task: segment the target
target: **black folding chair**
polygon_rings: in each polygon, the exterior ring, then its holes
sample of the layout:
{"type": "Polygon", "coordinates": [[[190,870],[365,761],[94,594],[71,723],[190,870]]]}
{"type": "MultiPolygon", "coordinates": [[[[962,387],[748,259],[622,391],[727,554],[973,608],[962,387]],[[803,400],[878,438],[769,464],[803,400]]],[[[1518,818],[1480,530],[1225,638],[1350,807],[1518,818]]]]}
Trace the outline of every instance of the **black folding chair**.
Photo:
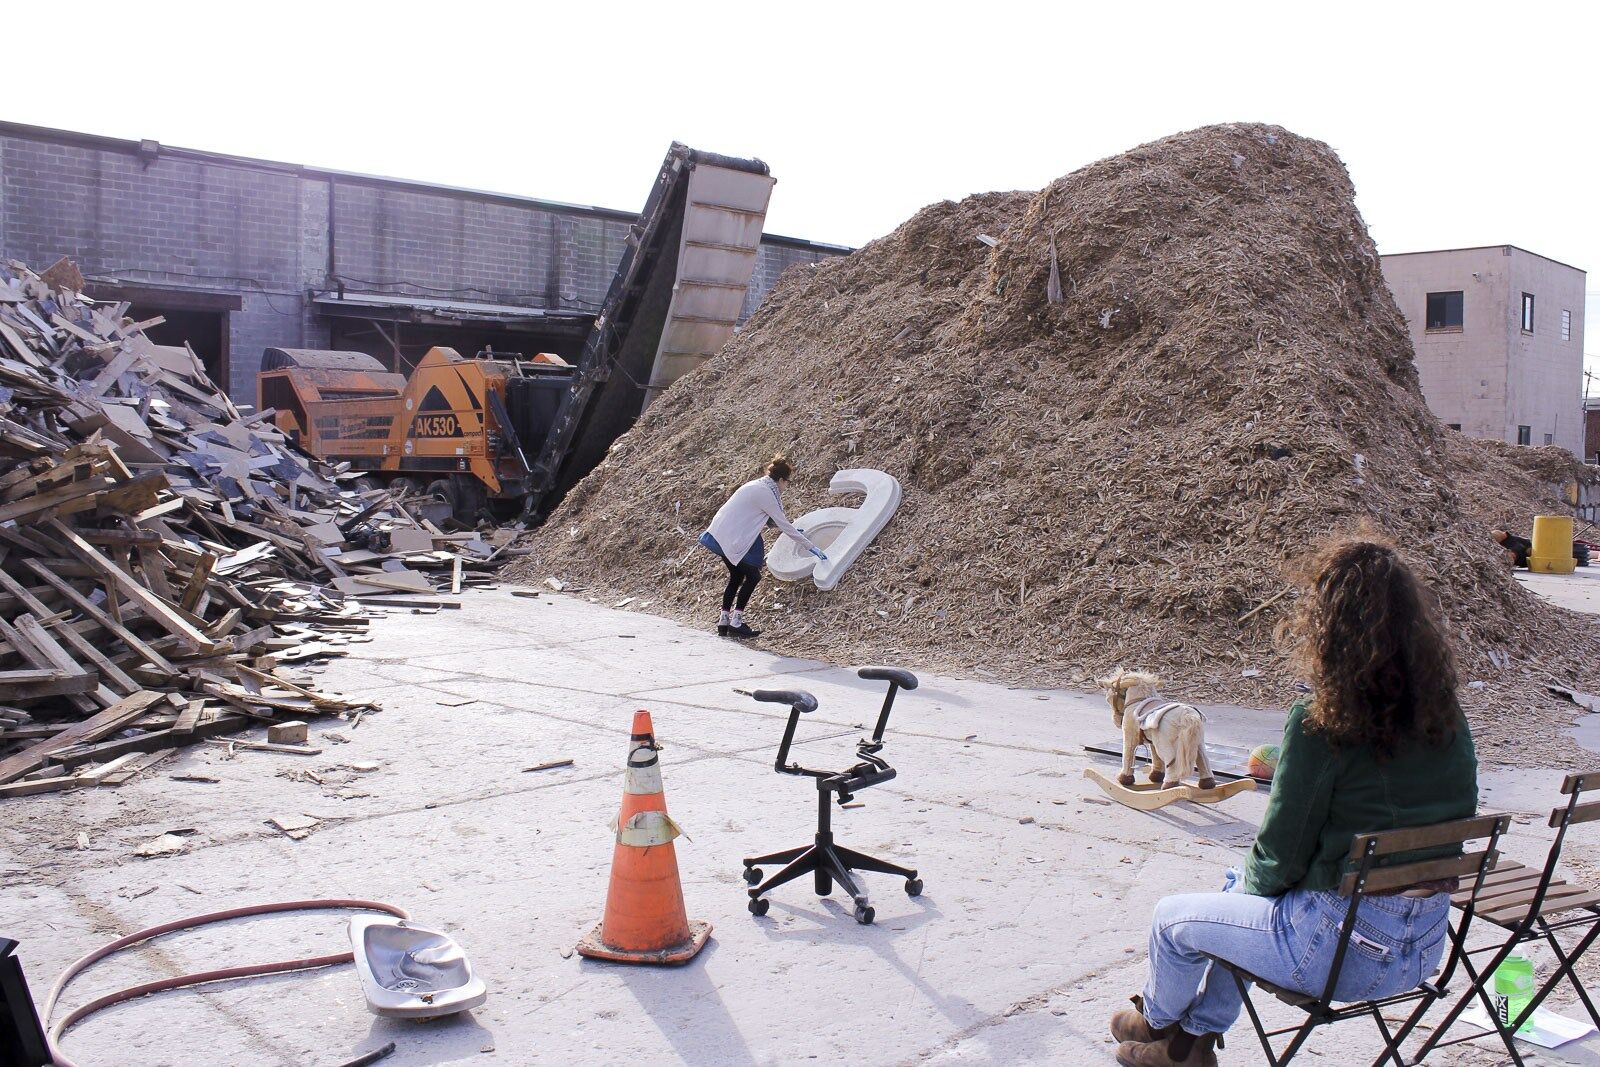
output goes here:
{"type": "Polygon", "coordinates": [[[46,1067],[54,1062],[19,960],[13,955],[18,943],[0,935],[0,1064],[4,1067],[46,1067]]]}
{"type": "MultiPolygon", "coordinates": [[[[1319,996],[1273,985],[1222,957],[1208,954],[1214,965],[1227,971],[1238,985],[1247,1014],[1272,1067],[1289,1063],[1317,1027],[1368,1016],[1376,1023],[1385,1047],[1373,1066],[1389,1061],[1404,1067],[1400,1046],[1427,1007],[1448,994],[1447,984],[1461,950],[1454,948],[1439,977],[1406,991],[1374,1000],[1335,1003],[1334,993],[1356,924],[1360,902],[1373,893],[1402,890],[1418,884],[1453,878],[1472,878],[1471,894],[1478,892],[1494,862],[1498,840],[1510,825],[1509,816],[1494,814],[1432,825],[1355,836],[1348,861],[1355,867],[1343,877],[1338,892],[1349,901],[1326,984],[1319,996]],[[1306,1014],[1303,1023],[1268,1031],[1249,993],[1252,984],[1306,1014]],[[1420,1005],[1403,1027],[1392,1033],[1382,1010],[1414,1001],[1420,1005]],[[1294,1035],[1281,1054],[1274,1051],[1272,1039],[1290,1033],[1294,1035]],[[1406,854],[1426,850],[1436,858],[1406,859],[1406,854]],[[1478,851],[1465,851],[1467,843],[1481,839],[1485,843],[1478,851]],[[1459,854],[1437,856],[1459,848],[1459,854]]],[[[1460,920],[1463,928],[1470,926],[1472,911],[1469,903],[1460,920]]]]}
{"type": "Polygon", "coordinates": [[[1465,949],[1465,929],[1452,933],[1472,984],[1417,1052],[1416,1063],[1435,1049],[1489,1036],[1487,1031],[1443,1041],[1443,1036],[1474,998],[1484,1005],[1514,1064],[1524,1064],[1513,1038],[1514,1031],[1526,1021],[1564,977],[1571,984],[1596,1027],[1600,1027],[1600,1014],[1574,972],[1575,965],[1600,934],[1600,892],[1556,878],[1556,868],[1570,826],[1600,819],[1600,800],[1581,801],[1584,792],[1600,788],[1600,770],[1566,776],[1560,791],[1568,800],[1550,813],[1549,825],[1557,831],[1542,869],[1527,867],[1514,861],[1499,862],[1485,878],[1482,892],[1473,900],[1458,892],[1453,901],[1456,907],[1475,911],[1476,917],[1507,933],[1503,940],[1469,951],[1465,949]],[[1504,1025],[1499,1020],[1487,986],[1496,968],[1520,945],[1543,941],[1553,952],[1559,964],[1521,1013],[1504,1025]],[[1556,934],[1587,928],[1572,951],[1564,950],[1556,934]],[[1479,969],[1471,958],[1493,952],[1490,961],[1479,969]]]}

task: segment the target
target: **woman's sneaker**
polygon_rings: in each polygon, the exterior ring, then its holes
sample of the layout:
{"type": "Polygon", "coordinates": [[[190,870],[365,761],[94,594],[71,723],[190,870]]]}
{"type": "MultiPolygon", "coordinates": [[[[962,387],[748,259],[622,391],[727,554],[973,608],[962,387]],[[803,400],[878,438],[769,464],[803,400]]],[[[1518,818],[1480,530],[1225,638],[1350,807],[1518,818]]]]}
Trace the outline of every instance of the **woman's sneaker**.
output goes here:
{"type": "Polygon", "coordinates": [[[755,630],[748,626],[749,625],[741,621],[740,625],[728,627],[728,635],[737,639],[752,639],[760,636],[761,631],[755,630]]]}
{"type": "Polygon", "coordinates": [[[732,631],[732,627],[726,623],[719,623],[716,628],[719,637],[728,637],[732,631]]]}

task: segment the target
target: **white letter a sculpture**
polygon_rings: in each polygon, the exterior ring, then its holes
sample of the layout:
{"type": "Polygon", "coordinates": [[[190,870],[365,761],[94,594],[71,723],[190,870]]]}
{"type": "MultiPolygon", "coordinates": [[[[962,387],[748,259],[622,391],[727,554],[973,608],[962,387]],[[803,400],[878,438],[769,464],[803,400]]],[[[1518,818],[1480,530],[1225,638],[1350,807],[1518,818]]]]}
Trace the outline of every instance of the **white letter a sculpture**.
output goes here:
{"type": "Polygon", "coordinates": [[[901,486],[895,478],[876,469],[849,469],[837,472],[830,481],[829,492],[834,495],[853,493],[865,494],[865,501],[858,507],[831,507],[815,510],[795,519],[793,524],[821,547],[829,557],[827,561],[817,560],[785,534],[775,543],[767,561],[768,570],[781,581],[798,581],[810,575],[818,590],[830,591],[894,515],[902,498],[901,486]]]}

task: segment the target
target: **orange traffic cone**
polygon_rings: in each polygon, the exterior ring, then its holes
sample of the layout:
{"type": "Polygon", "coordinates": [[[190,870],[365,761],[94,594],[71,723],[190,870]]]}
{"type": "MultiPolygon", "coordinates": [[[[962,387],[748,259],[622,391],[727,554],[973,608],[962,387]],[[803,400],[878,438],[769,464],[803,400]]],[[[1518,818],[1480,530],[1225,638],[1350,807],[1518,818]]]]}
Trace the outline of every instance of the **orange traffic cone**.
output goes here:
{"type": "Polygon", "coordinates": [[[577,952],[586,957],[636,963],[681,964],[693,958],[704,946],[712,929],[709,923],[687,920],[673,841],[682,831],[667,813],[651,716],[647,710],[638,710],[634,715],[621,809],[614,824],[616,840],[607,901],[602,921],[577,944],[577,952]]]}

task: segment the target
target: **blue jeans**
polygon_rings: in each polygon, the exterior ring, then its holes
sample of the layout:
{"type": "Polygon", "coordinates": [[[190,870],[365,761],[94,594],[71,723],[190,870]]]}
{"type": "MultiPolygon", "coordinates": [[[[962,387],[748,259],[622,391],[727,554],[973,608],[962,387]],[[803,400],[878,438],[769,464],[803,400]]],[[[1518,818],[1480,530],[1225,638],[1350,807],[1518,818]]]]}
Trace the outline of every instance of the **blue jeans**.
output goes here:
{"type": "MultiPolygon", "coordinates": [[[[1349,901],[1329,891],[1295,890],[1273,899],[1234,892],[1180,895],[1163,898],[1154,910],[1149,945],[1149,977],[1143,993],[1144,1016],[1156,1029],[1175,1023],[1193,1035],[1226,1032],[1239,1016],[1243,1003],[1232,975],[1210,963],[1201,953],[1213,953],[1280,987],[1320,996],[1325,988],[1349,901]]],[[[1386,896],[1363,899],[1335,991],[1336,1000],[1351,1001],[1388,996],[1414,987],[1434,974],[1443,953],[1449,914],[1449,894],[1440,892],[1428,897],[1386,896]]]]}

